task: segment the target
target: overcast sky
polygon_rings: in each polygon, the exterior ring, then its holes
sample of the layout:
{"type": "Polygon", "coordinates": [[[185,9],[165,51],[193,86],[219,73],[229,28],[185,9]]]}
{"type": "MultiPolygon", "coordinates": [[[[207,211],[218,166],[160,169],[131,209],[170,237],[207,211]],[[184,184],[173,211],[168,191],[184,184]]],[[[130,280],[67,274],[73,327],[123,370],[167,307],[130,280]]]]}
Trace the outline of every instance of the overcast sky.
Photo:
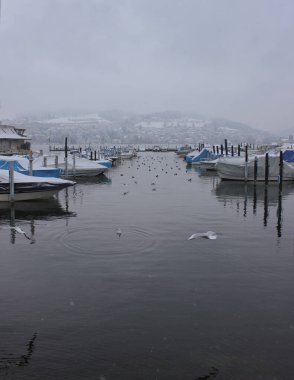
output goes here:
{"type": "Polygon", "coordinates": [[[2,0],[2,10],[0,30],[0,99],[2,107],[0,116],[13,115],[24,112],[70,108],[117,109],[136,112],[150,112],[166,110],[191,111],[235,120],[270,131],[292,127],[294,122],[294,0],[2,0]]]}

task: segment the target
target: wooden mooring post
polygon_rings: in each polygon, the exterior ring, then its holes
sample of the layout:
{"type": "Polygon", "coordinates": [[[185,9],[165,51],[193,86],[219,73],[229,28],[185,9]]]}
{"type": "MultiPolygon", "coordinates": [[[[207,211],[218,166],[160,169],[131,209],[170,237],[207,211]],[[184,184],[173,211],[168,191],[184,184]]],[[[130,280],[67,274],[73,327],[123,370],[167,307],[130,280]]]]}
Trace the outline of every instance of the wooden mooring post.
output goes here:
{"type": "Polygon", "coordinates": [[[10,161],[9,164],[9,183],[10,187],[9,200],[12,204],[13,203],[15,199],[14,184],[14,161],[10,161]]]}
{"type": "Polygon", "coordinates": [[[258,161],[257,156],[255,156],[254,161],[254,182],[256,182],[257,178],[258,165],[258,161]]]}
{"type": "Polygon", "coordinates": [[[30,150],[29,153],[29,175],[32,176],[33,174],[33,159],[32,150],[30,150]]]}
{"type": "Polygon", "coordinates": [[[228,155],[228,148],[227,139],[224,140],[225,146],[225,153],[227,157],[228,155]]]}
{"type": "Polygon", "coordinates": [[[279,162],[279,191],[282,192],[283,175],[283,153],[284,152],[280,151],[279,162]]]}
{"type": "Polygon", "coordinates": [[[73,154],[73,175],[75,179],[76,173],[76,156],[74,151],[73,154]]]}
{"type": "Polygon", "coordinates": [[[68,174],[68,144],[67,137],[65,137],[65,150],[64,148],[65,154],[65,175],[67,178],[68,174]]]}
{"type": "Polygon", "coordinates": [[[234,148],[232,144],[231,149],[231,156],[234,157],[234,148]]]}
{"type": "Polygon", "coordinates": [[[248,146],[246,143],[245,150],[245,168],[244,179],[246,183],[248,179],[248,146]]]}
{"type": "Polygon", "coordinates": [[[269,157],[268,153],[266,153],[265,158],[265,185],[268,185],[269,177],[269,157]]]}
{"type": "Polygon", "coordinates": [[[55,158],[55,168],[58,168],[58,155],[56,155],[55,158]]]}

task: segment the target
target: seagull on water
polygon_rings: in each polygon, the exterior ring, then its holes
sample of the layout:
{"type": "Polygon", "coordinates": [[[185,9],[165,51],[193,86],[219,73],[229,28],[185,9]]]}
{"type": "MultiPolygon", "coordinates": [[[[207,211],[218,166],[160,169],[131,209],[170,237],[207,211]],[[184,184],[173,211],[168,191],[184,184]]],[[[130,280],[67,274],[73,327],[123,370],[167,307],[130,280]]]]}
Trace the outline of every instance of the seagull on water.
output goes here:
{"type": "Polygon", "coordinates": [[[192,235],[187,239],[190,240],[191,240],[199,238],[204,238],[213,240],[217,239],[217,234],[215,232],[211,231],[206,231],[208,232],[200,233],[196,233],[192,235]]]}
{"type": "Polygon", "coordinates": [[[122,232],[120,228],[118,228],[116,232],[116,234],[118,237],[119,239],[122,234],[122,232]]]}

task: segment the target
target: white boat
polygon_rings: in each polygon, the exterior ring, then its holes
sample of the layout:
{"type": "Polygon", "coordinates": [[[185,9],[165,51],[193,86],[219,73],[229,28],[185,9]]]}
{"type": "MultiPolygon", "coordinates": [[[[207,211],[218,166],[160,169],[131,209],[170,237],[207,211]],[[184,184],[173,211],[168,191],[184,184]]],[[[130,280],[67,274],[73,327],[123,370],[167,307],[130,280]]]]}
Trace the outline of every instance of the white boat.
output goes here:
{"type": "MultiPolygon", "coordinates": [[[[96,161],[91,161],[86,158],[79,157],[69,153],[67,161],[67,174],[66,171],[66,164],[64,159],[63,162],[58,161],[58,168],[61,169],[61,176],[76,177],[87,177],[96,176],[104,173],[109,170],[107,166],[98,164],[96,161]]],[[[46,156],[38,158],[43,160],[43,166],[44,164],[44,157],[46,162],[46,167],[50,167],[52,168],[56,166],[55,160],[55,156],[46,156]]]]}
{"type": "MultiPolygon", "coordinates": [[[[244,157],[223,157],[219,159],[216,165],[216,169],[218,174],[221,179],[226,180],[253,181],[254,177],[255,157],[256,157],[257,161],[257,170],[256,181],[265,181],[265,162],[266,160],[265,155],[259,155],[259,156],[250,156],[246,165],[244,157]]],[[[271,181],[279,181],[280,165],[279,167],[280,157],[277,155],[269,155],[268,158],[269,165],[268,180],[271,181]]],[[[294,181],[294,167],[286,162],[284,160],[283,165],[283,181],[294,181]]]]}
{"type": "MultiPolygon", "coordinates": [[[[75,182],[58,178],[50,177],[40,177],[25,175],[14,171],[14,193],[13,197],[14,201],[20,201],[42,199],[51,197],[59,191],[64,188],[75,185],[75,182]]],[[[9,171],[0,169],[0,202],[6,202],[10,201],[11,197],[10,192],[10,184],[9,171]]]]}
{"type": "MultiPolygon", "coordinates": [[[[14,162],[13,163],[14,170],[20,173],[28,175],[30,174],[30,167],[29,158],[27,155],[23,156],[19,155],[5,156],[0,155],[0,169],[3,169],[8,170],[10,165],[10,162],[14,162]]],[[[33,176],[44,177],[59,177],[60,175],[60,169],[56,168],[40,167],[36,167],[32,163],[32,174],[33,176]]]]}
{"type": "Polygon", "coordinates": [[[120,159],[131,159],[137,156],[137,154],[135,150],[131,150],[127,151],[122,151],[119,155],[120,159]]]}
{"type": "Polygon", "coordinates": [[[216,165],[219,159],[217,158],[218,159],[210,160],[205,160],[200,162],[199,165],[200,168],[205,169],[209,171],[216,171],[216,165]]]}

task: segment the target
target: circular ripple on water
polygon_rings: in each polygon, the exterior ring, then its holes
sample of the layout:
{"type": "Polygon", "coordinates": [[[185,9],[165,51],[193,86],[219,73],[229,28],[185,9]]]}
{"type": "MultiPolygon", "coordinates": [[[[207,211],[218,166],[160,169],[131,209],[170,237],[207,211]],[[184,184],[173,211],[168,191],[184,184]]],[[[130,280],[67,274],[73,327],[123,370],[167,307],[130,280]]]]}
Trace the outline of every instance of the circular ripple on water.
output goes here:
{"type": "Polygon", "coordinates": [[[121,232],[121,236],[117,235],[117,230],[112,227],[114,226],[89,226],[85,227],[73,228],[67,231],[64,231],[53,238],[58,241],[71,252],[76,254],[97,256],[115,254],[119,255],[124,254],[137,254],[151,252],[154,248],[155,242],[151,234],[147,231],[141,228],[134,226],[124,226],[120,227],[121,232]]]}

